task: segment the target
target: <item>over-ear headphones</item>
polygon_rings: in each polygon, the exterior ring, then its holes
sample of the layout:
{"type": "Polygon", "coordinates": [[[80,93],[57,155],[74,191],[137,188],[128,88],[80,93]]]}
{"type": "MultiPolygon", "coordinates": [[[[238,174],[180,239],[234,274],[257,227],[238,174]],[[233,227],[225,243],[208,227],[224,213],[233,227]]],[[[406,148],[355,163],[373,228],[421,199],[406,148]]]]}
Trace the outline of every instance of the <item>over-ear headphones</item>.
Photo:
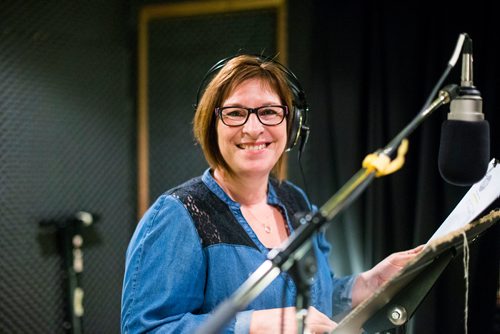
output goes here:
{"type": "MultiPolygon", "coordinates": [[[[307,122],[308,114],[309,110],[305,94],[296,75],[285,66],[274,59],[262,55],[250,54],[250,56],[254,57],[261,63],[273,63],[284,73],[288,84],[292,93],[293,99],[293,105],[290,111],[289,121],[290,123],[287,136],[288,139],[286,151],[290,150],[297,145],[299,145],[299,155],[301,154],[309,137],[310,129],[307,122]]],[[[212,77],[232,59],[243,54],[238,54],[236,55],[221,59],[210,68],[205,75],[198,89],[197,93],[196,104],[194,105],[195,111],[206,86],[212,77]]]]}

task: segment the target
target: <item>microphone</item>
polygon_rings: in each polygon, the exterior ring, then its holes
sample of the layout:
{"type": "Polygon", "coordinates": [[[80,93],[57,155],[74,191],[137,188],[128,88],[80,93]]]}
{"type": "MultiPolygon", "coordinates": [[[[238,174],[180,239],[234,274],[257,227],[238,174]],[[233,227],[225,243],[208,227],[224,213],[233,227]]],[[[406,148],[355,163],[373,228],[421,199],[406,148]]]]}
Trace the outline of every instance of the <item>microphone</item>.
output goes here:
{"type": "Polygon", "coordinates": [[[461,83],[458,89],[458,96],[451,101],[450,108],[447,118],[442,124],[438,163],[439,171],[443,179],[451,184],[459,186],[469,186],[481,180],[486,174],[490,158],[489,123],[484,118],[482,111],[482,98],[479,91],[473,84],[473,72],[472,39],[465,33],[465,39],[462,51],[462,62],[461,83]]]}

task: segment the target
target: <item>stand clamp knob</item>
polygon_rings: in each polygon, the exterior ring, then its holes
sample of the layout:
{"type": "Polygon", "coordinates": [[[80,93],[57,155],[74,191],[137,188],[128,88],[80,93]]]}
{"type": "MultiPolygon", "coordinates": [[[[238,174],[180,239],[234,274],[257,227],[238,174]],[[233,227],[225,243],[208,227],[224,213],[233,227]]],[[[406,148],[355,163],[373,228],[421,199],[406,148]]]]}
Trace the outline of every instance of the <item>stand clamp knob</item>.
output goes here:
{"type": "Polygon", "coordinates": [[[407,312],[405,308],[401,306],[396,306],[388,310],[388,317],[391,323],[398,326],[403,325],[408,319],[408,317],[407,312]]]}

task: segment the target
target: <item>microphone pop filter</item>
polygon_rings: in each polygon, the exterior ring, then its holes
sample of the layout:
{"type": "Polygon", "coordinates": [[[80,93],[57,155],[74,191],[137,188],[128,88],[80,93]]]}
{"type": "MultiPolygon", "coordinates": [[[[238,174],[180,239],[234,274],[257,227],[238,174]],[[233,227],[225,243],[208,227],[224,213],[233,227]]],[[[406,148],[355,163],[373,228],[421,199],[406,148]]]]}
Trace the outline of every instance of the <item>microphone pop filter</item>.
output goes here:
{"type": "Polygon", "coordinates": [[[489,124],[486,120],[478,121],[445,120],[442,125],[438,162],[439,171],[444,180],[451,184],[459,186],[469,186],[481,180],[486,174],[490,158],[489,124]]]}

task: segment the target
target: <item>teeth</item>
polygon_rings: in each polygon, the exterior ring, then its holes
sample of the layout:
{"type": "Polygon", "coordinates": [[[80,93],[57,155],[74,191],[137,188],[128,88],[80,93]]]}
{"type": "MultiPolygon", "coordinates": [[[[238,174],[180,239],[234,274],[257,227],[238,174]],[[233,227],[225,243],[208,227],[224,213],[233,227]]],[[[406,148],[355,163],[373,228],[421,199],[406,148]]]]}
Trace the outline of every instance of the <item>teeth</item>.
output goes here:
{"type": "Polygon", "coordinates": [[[266,148],[266,146],[265,144],[257,145],[242,144],[241,147],[247,150],[261,150],[265,148],[266,148]]]}

